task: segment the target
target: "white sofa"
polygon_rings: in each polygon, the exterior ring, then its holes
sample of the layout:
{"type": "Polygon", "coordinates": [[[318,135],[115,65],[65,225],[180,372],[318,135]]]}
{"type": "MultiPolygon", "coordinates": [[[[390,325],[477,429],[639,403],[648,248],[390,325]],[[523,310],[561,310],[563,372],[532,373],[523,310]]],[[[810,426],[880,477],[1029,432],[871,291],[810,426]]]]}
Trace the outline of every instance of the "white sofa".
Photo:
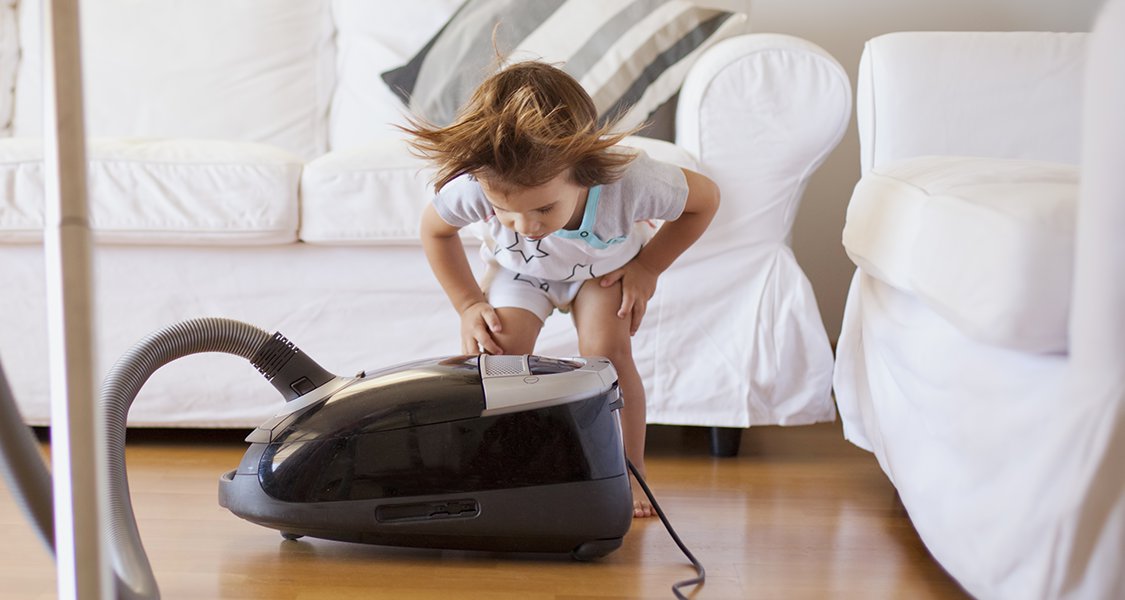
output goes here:
{"type": "Polygon", "coordinates": [[[858,268],[850,291],[838,347],[834,386],[846,438],[875,454],[930,552],[967,591],[979,598],[1125,598],[1125,287],[1124,139],[1125,135],[1125,3],[1117,1],[1101,31],[1093,33],[898,33],[872,39],[864,48],[856,96],[864,173],[849,203],[843,242],[858,268]]]}
{"type": "MultiPolygon", "coordinates": [[[[330,370],[342,374],[458,351],[457,319],[427,266],[416,238],[418,216],[430,195],[426,166],[409,154],[391,123],[402,123],[405,109],[379,75],[408,61],[460,3],[448,0],[388,4],[354,0],[199,0],[195,2],[101,0],[82,4],[91,215],[96,244],[96,369],[103,374],[117,357],[151,331],[188,318],[222,315],[281,332],[330,370]]],[[[709,48],[690,66],[675,109],[674,142],[634,138],[654,156],[702,171],[721,185],[723,206],[708,233],[665,274],[634,346],[649,393],[649,421],[659,423],[735,428],[771,424],[798,425],[835,419],[830,393],[832,357],[813,294],[789,247],[790,230],[806,181],[842,136],[850,114],[850,83],[838,63],[818,47],[792,36],[737,34],[709,48]]],[[[38,1],[0,0],[0,71],[15,90],[0,102],[0,262],[0,357],[27,421],[43,425],[49,418],[43,272],[40,68],[38,1]]],[[[131,412],[132,426],[249,427],[276,413],[281,402],[245,363],[225,356],[197,356],[167,366],[148,383],[131,412]]],[[[577,351],[567,316],[550,318],[537,352],[571,356],[577,351]]]]}

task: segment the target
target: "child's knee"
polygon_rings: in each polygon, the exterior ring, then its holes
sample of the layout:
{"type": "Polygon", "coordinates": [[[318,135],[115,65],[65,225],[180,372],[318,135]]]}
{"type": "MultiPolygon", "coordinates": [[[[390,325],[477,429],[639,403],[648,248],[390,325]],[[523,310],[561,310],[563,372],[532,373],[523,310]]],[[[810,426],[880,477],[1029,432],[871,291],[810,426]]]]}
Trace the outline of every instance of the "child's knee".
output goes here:
{"type": "Polygon", "coordinates": [[[609,360],[618,371],[634,368],[634,362],[630,344],[627,339],[624,343],[609,341],[604,341],[600,343],[581,347],[579,352],[584,356],[600,356],[609,360]]]}

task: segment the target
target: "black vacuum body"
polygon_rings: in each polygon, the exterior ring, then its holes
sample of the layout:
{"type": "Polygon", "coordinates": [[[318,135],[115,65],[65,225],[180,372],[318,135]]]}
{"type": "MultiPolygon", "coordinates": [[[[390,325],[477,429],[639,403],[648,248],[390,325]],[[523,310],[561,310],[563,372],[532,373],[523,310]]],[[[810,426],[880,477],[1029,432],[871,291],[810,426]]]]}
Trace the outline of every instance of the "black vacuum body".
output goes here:
{"type": "Polygon", "coordinates": [[[261,425],[246,440],[252,443],[237,469],[220,477],[220,504],[246,520],[281,531],[287,539],[302,536],[375,544],[469,550],[570,553],[579,560],[601,557],[619,547],[632,521],[632,500],[624,456],[618,411],[621,405],[616,373],[607,360],[481,355],[419,361],[351,378],[337,378],[287,404],[286,411],[261,425]]]}

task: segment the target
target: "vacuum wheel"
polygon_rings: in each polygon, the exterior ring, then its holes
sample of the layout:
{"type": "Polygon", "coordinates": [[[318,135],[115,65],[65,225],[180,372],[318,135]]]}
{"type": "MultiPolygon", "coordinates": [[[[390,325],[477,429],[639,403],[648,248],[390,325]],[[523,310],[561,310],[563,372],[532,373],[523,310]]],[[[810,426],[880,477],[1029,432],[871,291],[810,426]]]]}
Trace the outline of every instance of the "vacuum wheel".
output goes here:
{"type": "Polygon", "coordinates": [[[302,534],[298,534],[290,532],[286,532],[282,531],[281,535],[285,540],[294,541],[304,537],[302,534]]]}

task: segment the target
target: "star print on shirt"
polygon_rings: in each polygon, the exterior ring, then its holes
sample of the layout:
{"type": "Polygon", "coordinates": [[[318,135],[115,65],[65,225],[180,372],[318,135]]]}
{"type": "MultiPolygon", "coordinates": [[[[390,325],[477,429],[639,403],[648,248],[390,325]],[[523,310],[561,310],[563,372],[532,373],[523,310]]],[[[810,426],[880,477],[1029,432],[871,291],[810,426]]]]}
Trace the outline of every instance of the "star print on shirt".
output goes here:
{"type": "Polygon", "coordinates": [[[534,250],[530,253],[522,248],[516,247],[521,245],[520,235],[516,232],[515,237],[515,242],[504,249],[514,253],[520,253],[525,263],[529,263],[536,258],[543,258],[549,256],[549,253],[544,251],[539,247],[543,240],[536,240],[534,250]]]}
{"type": "Polygon", "coordinates": [[[581,272],[581,279],[591,279],[595,278],[593,271],[593,264],[575,264],[570,275],[563,280],[565,281],[575,279],[579,277],[579,273],[581,272]]]}
{"type": "Polygon", "coordinates": [[[518,273],[514,275],[514,280],[523,282],[538,288],[545,292],[549,292],[550,287],[548,282],[540,279],[529,276],[526,276],[518,273]]]}

